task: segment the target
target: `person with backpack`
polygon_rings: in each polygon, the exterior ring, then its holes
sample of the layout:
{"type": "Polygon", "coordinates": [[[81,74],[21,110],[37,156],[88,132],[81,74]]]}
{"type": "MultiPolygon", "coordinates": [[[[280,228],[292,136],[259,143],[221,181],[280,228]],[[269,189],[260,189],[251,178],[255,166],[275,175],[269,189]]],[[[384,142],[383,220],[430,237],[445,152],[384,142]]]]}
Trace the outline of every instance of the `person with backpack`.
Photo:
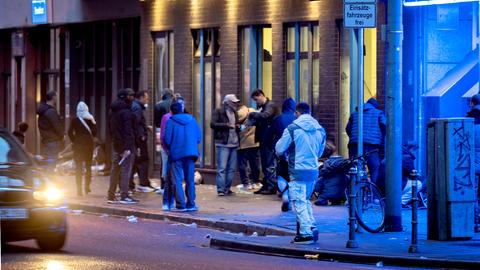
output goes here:
{"type": "Polygon", "coordinates": [[[97,132],[96,123],[94,117],[89,112],[88,106],[82,101],[80,101],[77,106],[76,113],[76,117],[71,122],[68,131],[68,135],[73,145],[76,177],[77,195],[82,196],[84,191],[85,195],[91,192],[90,186],[91,180],[91,170],[94,145],[94,138],[97,132]],[[85,181],[83,186],[82,184],[83,168],[85,167],[85,181]]]}

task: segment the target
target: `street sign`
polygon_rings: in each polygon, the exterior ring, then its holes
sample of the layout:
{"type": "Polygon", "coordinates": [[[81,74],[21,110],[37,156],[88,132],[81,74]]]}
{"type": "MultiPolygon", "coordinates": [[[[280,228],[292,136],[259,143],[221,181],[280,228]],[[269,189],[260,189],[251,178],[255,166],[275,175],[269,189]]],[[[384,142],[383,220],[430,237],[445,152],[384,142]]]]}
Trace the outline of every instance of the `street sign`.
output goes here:
{"type": "Polygon", "coordinates": [[[35,24],[43,24],[48,23],[47,10],[47,5],[46,0],[33,0],[31,1],[32,15],[32,23],[35,24]]]}
{"type": "MultiPolygon", "coordinates": [[[[364,3],[347,3],[347,0],[345,0],[344,9],[344,26],[347,28],[376,28],[376,4],[364,3]]],[[[353,2],[359,2],[361,1],[355,0],[349,0],[353,2]]]]}

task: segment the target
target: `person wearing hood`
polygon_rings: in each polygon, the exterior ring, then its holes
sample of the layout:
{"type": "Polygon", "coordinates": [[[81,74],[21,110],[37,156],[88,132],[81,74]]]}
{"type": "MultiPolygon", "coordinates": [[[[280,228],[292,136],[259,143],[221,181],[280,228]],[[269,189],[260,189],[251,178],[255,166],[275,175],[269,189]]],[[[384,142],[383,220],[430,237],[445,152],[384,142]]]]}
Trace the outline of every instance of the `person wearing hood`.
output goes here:
{"type": "Polygon", "coordinates": [[[77,195],[82,197],[83,193],[87,194],[91,192],[90,186],[91,180],[91,169],[94,145],[94,138],[97,132],[96,123],[94,117],[89,112],[88,106],[82,101],[80,101],[77,106],[76,111],[76,117],[71,121],[68,133],[69,138],[73,145],[76,174],[77,195]],[[85,167],[85,183],[82,189],[82,176],[84,165],[85,167]]]}
{"type": "Polygon", "coordinates": [[[471,98],[470,103],[471,110],[468,112],[466,117],[474,118],[474,134],[475,156],[475,160],[474,164],[476,177],[476,184],[475,188],[477,191],[477,201],[475,204],[475,232],[480,232],[480,207],[478,204],[480,196],[480,190],[478,187],[478,180],[480,173],[480,94],[476,94],[471,98]]]}
{"type": "Polygon", "coordinates": [[[241,182],[243,186],[242,191],[248,192],[250,190],[256,189],[259,184],[260,164],[259,143],[255,141],[255,133],[256,127],[248,124],[248,114],[256,110],[240,104],[237,111],[238,121],[240,125],[240,131],[239,136],[240,144],[237,153],[237,164],[241,182]],[[246,172],[249,166],[249,173],[246,172]]]}
{"type": "MultiPolygon", "coordinates": [[[[367,166],[370,174],[370,178],[372,182],[376,183],[380,165],[380,151],[383,147],[386,133],[386,118],[383,112],[377,108],[379,103],[374,98],[370,98],[364,106],[363,113],[363,149],[364,153],[369,152],[372,152],[367,158],[367,166]],[[378,150],[373,152],[373,150],[378,150]]],[[[358,134],[358,112],[357,110],[351,114],[346,129],[347,134],[349,137],[348,150],[349,148],[349,156],[353,157],[357,156],[358,134]]]]}
{"type": "Polygon", "coordinates": [[[217,165],[216,183],[218,196],[232,195],[231,186],[236,169],[237,163],[237,150],[239,146],[239,125],[237,111],[239,99],[233,94],[229,94],[224,96],[222,107],[218,108],[213,111],[210,126],[213,129],[216,149],[217,165]]]}
{"type": "Polygon", "coordinates": [[[57,99],[57,93],[54,91],[49,91],[46,95],[46,99],[45,103],[41,103],[37,109],[38,119],[38,127],[40,132],[42,151],[42,155],[46,156],[46,157],[53,166],[58,158],[58,155],[62,149],[63,145],[64,135],[64,127],[61,119],[56,109],[57,99]]]}
{"type": "Polygon", "coordinates": [[[139,179],[139,183],[137,190],[141,192],[153,192],[156,188],[152,186],[148,176],[149,168],[148,141],[148,133],[152,131],[153,127],[147,125],[144,113],[149,103],[149,95],[147,91],[143,90],[136,93],[136,98],[132,104],[132,110],[135,117],[136,141],[136,152],[135,161],[129,184],[129,188],[135,190],[135,184],[132,178],[137,171],[139,179]]]}
{"type": "Polygon", "coordinates": [[[313,190],[315,181],[318,177],[319,171],[319,159],[324,151],[326,142],[326,133],[323,127],[310,114],[310,106],[306,103],[302,102],[297,104],[295,114],[298,118],[284,130],[282,136],[276,144],[275,148],[277,156],[287,155],[290,180],[289,187],[289,194],[297,220],[297,234],[293,240],[293,243],[300,244],[310,244],[318,241],[318,231],[316,228],[312,207],[310,200],[313,190]]]}
{"type": "Polygon", "coordinates": [[[201,140],[201,136],[200,129],[195,119],[192,115],[183,112],[184,104],[177,102],[173,102],[170,107],[172,114],[166,125],[164,137],[164,144],[169,155],[169,161],[172,167],[172,172],[174,180],[173,183],[176,207],[172,211],[184,212],[187,211],[197,211],[198,209],[195,203],[196,194],[195,193],[194,173],[195,161],[199,158],[198,145],[201,140]],[[182,180],[185,179],[185,184],[186,202],[184,193],[182,189],[182,180]]]}
{"type": "Polygon", "coordinates": [[[131,109],[132,103],[134,99],[135,93],[132,89],[120,89],[117,95],[118,99],[112,103],[109,124],[110,135],[113,147],[112,154],[112,167],[110,177],[110,183],[107,196],[108,196],[107,202],[112,203],[131,204],[138,203],[138,200],[131,198],[128,193],[129,189],[129,182],[135,158],[135,117],[131,109]],[[116,189],[120,184],[120,201],[117,201],[115,195],[116,189]]]}
{"type": "MultiPolygon", "coordinates": [[[[273,137],[272,142],[275,146],[277,142],[281,137],[286,127],[288,126],[296,119],[295,114],[295,110],[296,102],[292,98],[288,98],[283,102],[282,109],[282,113],[274,119],[272,127],[272,131],[273,137]]],[[[284,156],[278,156],[277,159],[277,163],[276,170],[278,190],[282,195],[282,204],[281,208],[282,212],[287,212],[290,208],[291,210],[289,196],[287,191],[288,189],[288,181],[290,181],[288,170],[288,162],[284,156]]]]}
{"type": "Polygon", "coordinates": [[[249,114],[248,119],[252,124],[256,126],[255,137],[255,141],[260,143],[261,164],[264,177],[262,181],[262,188],[254,192],[255,194],[270,195],[276,194],[276,162],[274,146],[272,143],[272,137],[271,128],[273,123],[273,119],[279,114],[279,110],[277,106],[265,96],[264,92],[260,88],[252,92],[251,97],[257,105],[258,112],[253,112],[249,114]]]}

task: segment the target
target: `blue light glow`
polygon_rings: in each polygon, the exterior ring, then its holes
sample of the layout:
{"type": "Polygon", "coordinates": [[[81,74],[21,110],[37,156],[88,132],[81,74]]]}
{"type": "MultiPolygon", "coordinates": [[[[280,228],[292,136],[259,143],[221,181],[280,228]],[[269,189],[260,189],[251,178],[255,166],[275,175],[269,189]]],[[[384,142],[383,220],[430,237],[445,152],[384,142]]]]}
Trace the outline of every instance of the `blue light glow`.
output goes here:
{"type": "Polygon", "coordinates": [[[479,2],[479,0],[428,0],[412,1],[408,1],[404,0],[404,6],[426,6],[433,5],[452,4],[469,2],[479,2]]]}

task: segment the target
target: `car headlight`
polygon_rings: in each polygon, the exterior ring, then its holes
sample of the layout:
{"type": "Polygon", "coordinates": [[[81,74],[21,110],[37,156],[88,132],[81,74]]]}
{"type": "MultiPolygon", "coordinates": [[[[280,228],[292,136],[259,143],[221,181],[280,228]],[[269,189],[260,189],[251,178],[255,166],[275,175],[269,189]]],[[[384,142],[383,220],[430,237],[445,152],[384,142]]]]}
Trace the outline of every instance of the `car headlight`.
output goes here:
{"type": "Polygon", "coordinates": [[[57,202],[61,200],[64,196],[63,192],[59,189],[55,187],[49,187],[43,190],[35,191],[33,194],[33,196],[36,200],[48,202],[57,202]]]}

